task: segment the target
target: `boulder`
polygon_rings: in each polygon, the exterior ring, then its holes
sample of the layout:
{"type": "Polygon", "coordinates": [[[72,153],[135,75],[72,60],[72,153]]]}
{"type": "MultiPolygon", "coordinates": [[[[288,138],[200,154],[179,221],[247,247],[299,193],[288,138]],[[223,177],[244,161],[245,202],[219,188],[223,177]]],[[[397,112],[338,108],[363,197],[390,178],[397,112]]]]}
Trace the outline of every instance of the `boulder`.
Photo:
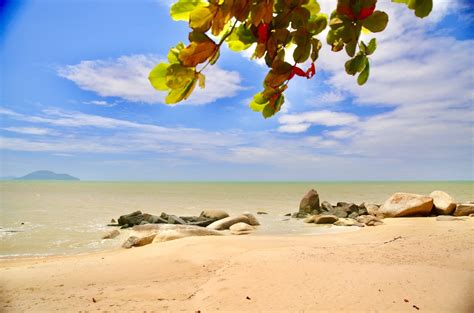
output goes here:
{"type": "Polygon", "coordinates": [[[229,228],[232,234],[237,235],[242,235],[251,233],[254,229],[251,225],[241,222],[234,224],[229,228]]]}
{"type": "Polygon", "coordinates": [[[299,213],[306,214],[310,214],[314,212],[316,213],[319,212],[320,208],[320,204],[318,192],[313,189],[311,189],[302,199],[300,202],[299,211],[299,213]]]}
{"type": "Polygon", "coordinates": [[[178,239],[187,237],[198,236],[223,235],[220,231],[213,230],[202,227],[190,225],[168,224],[149,224],[147,225],[141,225],[133,227],[131,235],[136,237],[140,237],[155,236],[152,242],[160,242],[178,239]]]}
{"type": "Polygon", "coordinates": [[[167,223],[167,220],[163,219],[160,217],[153,215],[145,213],[143,215],[144,222],[145,221],[152,224],[161,223],[167,223]]]}
{"type": "Polygon", "coordinates": [[[315,218],[314,223],[319,224],[332,224],[338,220],[338,217],[333,215],[317,215],[319,216],[315,216],[315,218]]]}
{"type": "Polygon", "coordinates": [[[334,207],[331,211],[327,212],[338,217],[339,218],[347,218],[349,214],[348,213],[344,208],[340,207],[334,207]]]}
{"type": "Polygon", "coordinates": [[[226,212],[222,210],[205,210],[201,212],[200,217],[201,217],[218,220],[221,219],[228,217],[229,217],[229,214],[226,212]]]}
{"type": "Polygon", "coordinates": [[[120,236],[120,231],[119,231],[116,229],[113,230],[105,234],[102,238],[103,239],[112,239],[118,236],[119,234],[120,236]]]}
{"type": "Polygon", "coordinates": [[[253,226],[257,226],[260,225],[260,224],[255,216],[248,212],[246,212],[242,214],[247,217],[249,219],[249,223],[248,224],[253,226]]]}
{"type": "Polygon", "coordinates": [[[208,229],[219,230],[224,230],[229,229],[229,227],[237,223],[242,222],[249,224],[250,224],[249,218],[247,216],[243,215],[238,215],[240,216],[231,216],[218,220],[207,226],[208,229]]]}
{"type": "Polygon", "coordinates": [[[333,208],[333,207],[329,202],[325,201],[323,201],[320,206],[321,211],[331,212],[333,208]]]}
{"type": "Polygon", "coordinates": [[[456,204],[451,196],[445,192],[443,191],[434,191],[429,195],[433,200],[433,212],[440,215],[448,215],[453,213],[453,212],[456,208],[456,204]]]}
{"type": "Polygon", "coordinates": [[[348,218],[340,218],[332,225],[341,226],[354,226],[363,227],[366,225],[361,223],[360,223],[355,220],[356,219],[348,218]]]}
{"type": "Polygon", "coordinates": [[[127,248],[128,249],[132,247],[138,247],[146,245],[152,243],[155,237],[155,235],[150,235],[148,236],[142,237],[130,236],[122,245],[123,248],[127,248]]]}
{"type": "Polygon", "coordinates": [[[394,194],[388,199],[385,202],[379,209],[379,213],[386,217],[393,217],[416,216],[424,216],[429,215],[433,207],[433,199],[429,197],[421,195],[408,193],[403,193],[399,192],[394,194]]]}
{"type": "Polygon", "coordinates": [[[139,225],[144,219],[144,217],[141,211],[136,211],[129,214],[120,216],[118,220],[118,224],[121,226],[129,225],[129,227],[135,225],[139,225]]]}
{"type": "Polygon", "coordinates": [[[453,215],[458,216],[467,216],[473,213],[474,213],[474,204],[472,203],[464,203],[462,204],[457,204],[457,206],[455,210],[453,215]]]}

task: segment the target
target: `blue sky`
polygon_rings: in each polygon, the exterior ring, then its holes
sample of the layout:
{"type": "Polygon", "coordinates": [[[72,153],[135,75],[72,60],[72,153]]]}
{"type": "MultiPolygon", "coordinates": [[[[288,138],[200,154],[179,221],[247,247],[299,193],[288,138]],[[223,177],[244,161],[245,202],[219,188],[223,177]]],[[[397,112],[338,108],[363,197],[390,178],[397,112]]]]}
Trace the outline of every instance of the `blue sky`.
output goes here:
{"type": "MultiPolygon", "coordinates": [[[[317,63],[317,74],[312,80],[294,79],[290,85],[284,110],[267,121],[248,108],[248,101],[260,88],[267,69],[257,62],[250,61],[247,53],[234,53],[224,49],[218,64],[207,71],[207,86],[205,90],[197,90],[187,102],[171,107],[163,104],[164,95],[153,90],[147,81],[148,70],[166,57],[168,49],[179,41],[186,41],[188,29],[185,23],[172,21],[169,16],[170,1],[105,0],[87,1],[42,0],[38,1],[3,1],[0,7],[0,135],[1,161],[0,176],[19,176],[38,169],[65,172],[85,180],[431,180],[473,179],[474,70],[473,9],[466,1],[435,0],[434,12],[424,20],[417,19],[403,6],[380,0],[378,6],[388,12],[391,18],[385,33],[368,35],[378,37],[378,49],[372,58],[371,77],[364,87],[357,86],[354,78],[346,75],[343,68],[346,57],[343,53],[334,54],[324,47],[317,63]]],[[[323,12],[331,12],[333,0],[320,1],[323,12]]]]}

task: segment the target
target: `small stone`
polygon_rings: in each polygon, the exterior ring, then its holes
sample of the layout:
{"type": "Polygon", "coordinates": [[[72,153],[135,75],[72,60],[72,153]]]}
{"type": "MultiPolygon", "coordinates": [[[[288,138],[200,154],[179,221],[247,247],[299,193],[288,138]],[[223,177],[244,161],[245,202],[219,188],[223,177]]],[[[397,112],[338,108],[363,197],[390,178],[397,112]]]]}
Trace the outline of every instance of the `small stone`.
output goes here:
{"type": "Polygon", "coordinates": [[[259,215],[264,215],[269,213],[262,211],[261,211],[257,211],[258,216],[259,215]]]}
{"type": "Polygon", "coordinates": [[[315,219],[314,223],[319,224],[332,224],[338,220],[338,217],[333,215],[318,215],[320,216],[316,216],[315,219]]]}
{"type": "Polygon", "coordinates": [[[241,235],[248,234],[254,230],[254,228],[250,225],[246,223],[242,222],[240,222],[233,225],[229,228],[232,234],[237,235],[241,235]]]}
{"type": "Polygon", "coordinates": [[[304,219],[303,222],[308,223],[314,223],[316,216],[317,215],[314,215],[310,216],[304,219]]]}

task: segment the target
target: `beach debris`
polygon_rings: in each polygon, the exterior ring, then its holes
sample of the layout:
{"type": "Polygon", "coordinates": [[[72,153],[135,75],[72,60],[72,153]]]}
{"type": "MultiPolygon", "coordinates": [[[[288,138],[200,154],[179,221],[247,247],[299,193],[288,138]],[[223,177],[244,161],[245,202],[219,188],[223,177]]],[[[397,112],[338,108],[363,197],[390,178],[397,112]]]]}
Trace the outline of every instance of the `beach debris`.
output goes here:
{"type": "Polygon", "coordinates": [[[244,215],[240,215],[238,216],[230,216],[212,223],[212,224],[208,225],[207,228],[217,230],[224,230],[229,229],[229,227],[236,223],[243,222],[249,224],[250,224],[250,221],[248,217],[244,215]]]}
{"type": "Polygon", "coordinates": [[[94,303],[98,302],[97,301],[93,296],[92,301],[94,303]]]}
{"type": "Polygon", "coordinates": [[[385,244],[393,242],[397,240],[402,239],[402,236],[396,236],[398,237],[394,237],[393,239],[383,242],[383,244],[385,244]]]}
{"type": "Polygon", "coordinates": [[[453,198],[448,194],[446,192],[437,190],[438,191],[434,191],[429,195],[433,200],[433,213],[441,215],[448,215],[453,213],[456,208],[456,203],[455,203],[453,198]]]}
{"type": "Polygon", "coordinates": [[[120,231],[119,231],[116,229],[113,230],[107,233],[103,236],[102,235],[102,239],[112,239],[118,236],[119,234],[120,236],[120,231]]]}
{"type": "Polygon", "coordinates": [[[201,217],[218,220],[228,217],[229,215],[228,213],[222,210],[204,210],[200,213],[200,217],[201,217]]]}
{"type": "Polygon", "coordinates": [[[252,299],[248,296],[246,296],[247,301],[248,300],[250,300],[252,299]]]}
{"type": "Polygon", "coordinates": [[[232,234],[235,235],[243,235],[251,233],[254,229],[255,228],[248,224],[243,222],[240,222],[233,225],[229,228],[232,234]]]}
{"type": "Polygon", "coordinates": [[[411,306],[417,310],[421,309],[417,306],[415,305],[411,306]]]}
{"type": "Polygon", "coordinates": [[[410,301],[408,299],[404,299],[404,302],[408,303],[410,301]]]}
{"type": "Polygon", "coordinates": [[[113,217],[110,222],[112,224],[118,223],[117,222],[113,217]]]}
{"type": "Polygon", "coordinates": [[[288,216],[289,217],[293,215],[290,213],[288,213],[283,216],[288,216]]]}
{"type": "Polygon", "coordinates": [[[455,210],[453,215],[456,216],[467,216],[474,213],[474,204],[472,203],[459,203],[461,204],[457,204],[457,206],[455,210]]]}
{"type": "Polygon", "coordinates": [[[267,212],[263,211],[257,211],[257,213],[256,211],[257,215],[262,215],[269,214],[267,212]]]}
{"type": "Polygon", "coordinates": [[[425,216],[429,215],[433,207],[433,199],[427,196],[415,194],[398,192],[394,194],[388,199],[384,203],[380,208],[379,211],[384,217],[394,217],[417,216],[425,216]]]}

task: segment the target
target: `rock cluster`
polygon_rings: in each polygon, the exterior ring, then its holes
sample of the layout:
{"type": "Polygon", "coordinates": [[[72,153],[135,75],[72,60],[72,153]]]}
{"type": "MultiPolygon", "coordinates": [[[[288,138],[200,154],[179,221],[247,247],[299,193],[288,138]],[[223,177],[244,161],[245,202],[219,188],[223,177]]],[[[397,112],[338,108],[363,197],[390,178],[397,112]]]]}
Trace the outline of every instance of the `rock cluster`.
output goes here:
{"type": "MultiPolygon", "coordinates": [[[[203,210],[199,216],[179,216],[163,213],[159,216],[149,214],[136,211],[119,217],[117,224],[108,224],[111,226],[121,226],[121,228],[128,228],[132,227],[133,233],[124,243],[122,246],[126,248],[141,246],[154,242],[172,240],[192,236],[222,235],[221,231],[230,229],[230,233],[237,235],[249,234],[254,230],[254,226],[260,225],[256,217],[248,212],[235,216],[231,216],[223,210],[203,210]]],[[[114,238],[119,234],[118,229],[106,234],[103,238],[114,238]]]]}

